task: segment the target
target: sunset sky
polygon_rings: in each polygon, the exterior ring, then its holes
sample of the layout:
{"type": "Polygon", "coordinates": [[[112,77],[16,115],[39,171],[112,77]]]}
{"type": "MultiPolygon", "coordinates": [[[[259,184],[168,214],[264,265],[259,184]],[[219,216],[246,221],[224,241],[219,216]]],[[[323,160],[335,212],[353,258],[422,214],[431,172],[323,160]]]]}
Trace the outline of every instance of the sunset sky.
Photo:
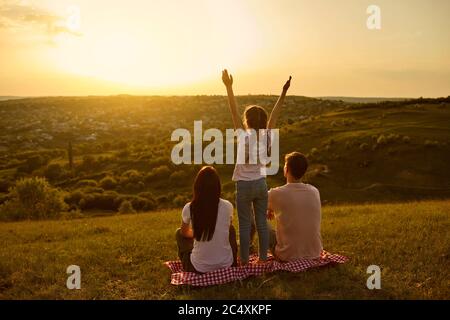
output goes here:
{"type": "Polygon", "coordinates": [[[32,1],[0,0],[0,95],[36,96],[53,95],[168,94],[225,94],[221,79],[221,69],[228,68],[235,78],[235,93],[240,94],[278,94],[289,75],[293,76],[290,94],[316,96],[432,97],[450,95],[450,1],[446,0],[309,0],[222,0],[129,0],[125,1],[99,0],[42,0],[32,1]],[[368,5],[379,5],[381,12],[381,30],[369,30],[366,25],[368,5]]]}

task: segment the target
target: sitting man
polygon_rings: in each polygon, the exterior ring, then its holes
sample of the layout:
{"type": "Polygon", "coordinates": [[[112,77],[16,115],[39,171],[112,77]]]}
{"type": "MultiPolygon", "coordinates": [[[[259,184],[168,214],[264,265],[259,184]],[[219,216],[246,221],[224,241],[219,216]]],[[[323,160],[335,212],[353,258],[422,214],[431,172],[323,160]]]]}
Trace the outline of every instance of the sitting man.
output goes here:
{"type": "Polygon", "coordinates": [[[287,180],[286,184],[280,187],[274,188],[269,191],[268,218],[276,220],[276,232],[272,229],[270,240],[270,246],[272,253],[277,260],[286,261],[290,261],[298,259],[312,259],[320,257],[321,252],[323,248],[320,234],[321,212],[321,205],[319,192],[314,186],[302,183],[301,179],[305,173],[308,165],[306,157],[302,154],[298,152],[293,152],[285,156],[284,176],[287,180]]]}

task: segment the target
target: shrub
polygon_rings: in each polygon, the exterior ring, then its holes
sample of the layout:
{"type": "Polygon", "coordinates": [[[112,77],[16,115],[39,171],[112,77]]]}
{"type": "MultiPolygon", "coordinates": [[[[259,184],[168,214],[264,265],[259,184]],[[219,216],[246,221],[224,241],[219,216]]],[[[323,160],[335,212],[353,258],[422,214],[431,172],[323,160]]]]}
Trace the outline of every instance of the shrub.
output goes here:
{"type": "Polygon", "coordinates": [[[0,180],[0,192],[7,193],[10,187],[12,187],[13,184],[8,180],[0,180]]]}
{"type": "Polygon", "coordinates": [[[151,173],[152,173],[153,177],[158,179],[163,178],[169,176],[170,172],[170,170],[167,165],[163,165],[153,169],[151,173]]]}
{"type": "Polygon", "coordinates": [[[83,160],[82,165],[83,169],[87,169],[87,170],[91,169],[95,166],[96,162],[95,157],[91,155],[87,155],[83,157],[83,160]]]}
{"type": "Polygon", "coordinates": [[[122,150],[116,153],[116,156],[121,159],[125,159],[129,157],[130,155],[130,151],[126,149],[124,150],[122,150]]]}
{"type": "Polygon", "coordinates": [[[319,152],[317,148],[313,147],[310,151],[311,156],[313,156],[313,157],[318,155],[319,152]]]}
{"type": "Polygon", "coordinates": [[[135,209],[139,211],[149,211],[154,210],[157,206],[156,207],[156,202],[142,197],[136,196],[134,196],[131,201],[132,204],[135,209]]]}
{"type": "Polygon", "coordinates": [[[154,157],[153,159],[149,161],[149,163],[150,167],[154,167],[163,165],[169,161],[170,160],[165,157],[154,157]]]}
{"type": "Polygon", "coordinates": [[[137,183],[135,187],[136,190],[142,190],[146,187],[145,186],[144,182],[141,181],[137,183]]]}
{"type": "Polygon", "coordinates": [[[112,177],[108,176],[106,177],[105,177],[101,180],[100,180],[99,184],[103,189],[108,190],[114,189],[117,185],[117,181],[112,177]]]}
{"type": "Polygon", "coordinates": [[[365,151],[369,149],[369,145],[366,143],[362,143],[363,144],[360,144],[359,148],[361,149],[359,150],[365,151]]]}
{"type": "Polygon", "coordinates": [[[119,213],[123,214],[132,213],[136,213],[131,202],[126,200],[122,202],[119,208],[119,213]]]}
{"type": "Polygon", "coordinates": [[[141,192],[137,195],[140,197],[144,198],[148,200],[155,201],[155,199],[154,195],[150,192],[141,192]]]}
{"type": "Polygon", "coordinates": [[[187,174],[186,171],[179,170],[174,172],[169,176],[169,180],[170,184],[177,185],[179,185],[185,183],[185,179],[187,178],[187,174]]]}
{"type": "Polygon", "coordinates": [[[164,196],[160,196],[156,198],[158,206],[166,206],[168,204],[169,200],[167,196],[163,195],[164,196]]]}
{"type": "Polygon", "coordinates": [[[380,135],[377,140],[377,144],[380,145],[385,145],[387,142],[387,140],[385,136],[384,135],[380,135]]]}
{"type": "Polygon", "coordinates": [[[77,189],[77,190],[67,194],[64,200],[65,200],[66,203],[70,205],[78,205],[80,201],[80,200],[84,198],[84,194],[81,190],[77,189]]]}
{"type": "Polygon", "coordinates": [[[397,134],[389,134],[386,139],[387,139],[388,142],[394,142],[400,138],[401,137],[397,134]]]}
{"type": "Polygon", "coordinates": [[[57,189],[50,186],[45,178],[34,177],[32,178],[25,178],[18,181],[15,186],[10,191],[10,200],[6,201],[0,208],[0,217],[13,220],[26,219],[41,219],[57,217],[62,211],[67,210],[67,206],[64,200],[64,193],[57,189]]]}
{"type": "Polygon", "coordinates": [[[346,149],[350,149],[352,145],[350,141],[346,141],[345,146],[346,149]]]}
{"type": "Polygon", "coordinates": [[[81,180],[77,182],[75,186],[76,188],[83,187],[97,187],[97,182],[94,180],[88,179],[84,179],[86,180],[81,180]]]}
{"type": "Polygon", "coordinates": [[[32,172],[32,171],[37,169],[44,165],[46,160],[41,156],[39,155],[27,159],[26,162],[26,166],[28,170],[28,172],[32,172]]]}
{"type": "Polygon", "coordinates": [[[425,142],[425,146],[428,147],[436,147],[440,144],[439,143],[438,141],[426,140],[425,142]]]}
{"type": "Polygon", "coordinates": [[[184,206],[187,202],[189,202],[188,198],[184,195],[180,195],[182,194],[178,195],[173,199],[173,203],[176,207],[180,207],[184,206]]]}
{"type": "Polygon", "coordinates": [[[124,177],[131,179],[135,178],[140,176],[140,175],[139,171],[132,169],[126,171],[121,175],[124,177]]]}
{"type": "Polygon", "coordinates": [[[86,205],[86,201],[84,198],[80,200],[78,204],[79,208],[84,209],[85,209],[86,205]]]}
{"type": "Polygon", "coordinates": [[[50,180],[55,180],[59,178],[62,175],[63,171],[63,170],[60,164],[56,163],[52,164],[49,164],[46,169],[44,173],[45,177],[50,180]]]}
{"type": "Polygon", "coordinates": [[[86,194],[91,193],[103,193],[104,191],[104,189],[100,187],[96,187],[86,186],[88,187],[84,187],[80,189],[82,192],[86,194]]]}
{"type": "Polygon", "coordinates": [[[118,195],[114,201],[114,206],[115,204],[116,208],[119,208],[122,202],[126,201],[130,201],[132,197],[133,196],[123,195],[118,195]]]}
{"type": "Polygon", "coordinates": [[[103,193],[96,193],[84,194],[83,198],[79,201],[79,207],[82,209],[95,209],[102,210],[115,211],[118,209],[119,205],[116,200],[118,198],[118,194],[113,191],[107,191],[103,193]]]}
{"type": "Polygon", "coordinates": [[[4,203],[8,200],[10,199],[10,198],[9,194],[6,194],[0,193],[0,205],[4,203]]]}

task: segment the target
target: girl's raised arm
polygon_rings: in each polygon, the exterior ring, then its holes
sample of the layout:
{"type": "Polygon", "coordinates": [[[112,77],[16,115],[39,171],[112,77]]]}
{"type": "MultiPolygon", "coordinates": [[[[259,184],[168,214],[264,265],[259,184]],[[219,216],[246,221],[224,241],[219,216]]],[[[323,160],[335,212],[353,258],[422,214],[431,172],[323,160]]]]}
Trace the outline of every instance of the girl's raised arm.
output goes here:
{"type": "Polygon", "coordinates": [[[228,71],[226,69],[222,71],[222,80],[225,85],[227,90],[228,100],[229,105],[233,121],[234,127],[236,129],[243,128],[243,126],[241,118],[238,113],[236,100],[232,89],[233,79],[232,74],[228,75],[228,71]]]}
{"type": "Polygon", "coordinates": [[[279,116],[281,109],[282,106],[284,102],[284,99],[289,88],[292,77],[290,76],[288,81],[287,81],[283,87],[283,90],[274,107],[269,118],[268,124],[267,127],[269,129],[275,128],[277,120],[279,116]]]}

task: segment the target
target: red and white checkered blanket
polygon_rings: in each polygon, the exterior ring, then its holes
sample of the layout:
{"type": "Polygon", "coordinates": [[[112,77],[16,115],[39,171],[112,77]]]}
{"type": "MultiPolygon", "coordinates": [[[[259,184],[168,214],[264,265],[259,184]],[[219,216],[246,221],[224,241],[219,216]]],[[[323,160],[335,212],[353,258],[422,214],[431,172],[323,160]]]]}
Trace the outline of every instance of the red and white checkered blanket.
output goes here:
{"type": "Polygon", "coordinates": [[[318,267],[330,264],[341,264],[346,262],[348,258],[344,256],[323,251],[320,258],[311,260],[305,259],[301,259],[289,262],[281,262],[277,261],[270,255],[266,263],[256,263],[258,259],[257,255],[250,256],[250,262],[247,266],[232,267],[220,269],[209,273],[199,274],[192,272],[184,272],[181,261],[170,261],[163,263],[172,271],[171,280],[171,284],[176,285],[206,286],[222,284],[244,279],[250,276],[257,276],[266,273],[278,271],[299,272],[304,271],[310,268],[318,267]]]}

